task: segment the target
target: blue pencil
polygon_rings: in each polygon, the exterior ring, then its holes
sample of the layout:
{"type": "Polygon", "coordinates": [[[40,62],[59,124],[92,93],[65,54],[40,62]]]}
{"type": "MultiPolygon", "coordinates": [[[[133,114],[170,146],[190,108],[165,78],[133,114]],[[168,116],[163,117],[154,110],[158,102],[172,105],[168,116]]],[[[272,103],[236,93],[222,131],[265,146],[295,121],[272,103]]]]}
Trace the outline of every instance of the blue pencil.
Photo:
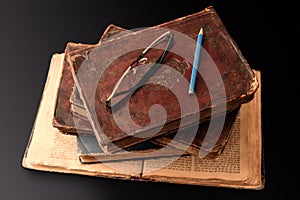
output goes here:
{"type": "Polygon", "coordinates": [[[198,35],[196,47],[194,58],[193,67],[191,76],[189,89],[188,93],[193,95],[195,86],[197,71],[198,67],[200,58],[201,47],[203,34],[203,28],[201,28],[198,35]]]}

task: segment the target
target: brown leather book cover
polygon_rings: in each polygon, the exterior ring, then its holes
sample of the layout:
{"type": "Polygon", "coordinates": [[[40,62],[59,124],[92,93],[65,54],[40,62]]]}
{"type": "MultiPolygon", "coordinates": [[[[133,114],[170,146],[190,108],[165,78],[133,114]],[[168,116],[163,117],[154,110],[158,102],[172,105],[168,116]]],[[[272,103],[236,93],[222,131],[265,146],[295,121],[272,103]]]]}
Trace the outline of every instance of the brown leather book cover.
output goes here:
{"type": "MultiPolygon", "coordinates": [[[[200,12],[170,21],[158,26],[149,28],[108,41],[95,46],[67,53],[76,85],[79,89],[81,97],[87,107],[89,118],[99,144],[107,152],[112,152],[120,148],[128,147],[143,142],[153,137],[143,137],[159,130],[154,136],[157,137],[178,129],[179,124],[188,127],[209,120],[213,112],[215,116],[234,110],[242,104],[250,101],[258,87],[258,82],[253,71],[250,67],[214,9],[210,7],[200,12]],[[133,60],[137,58],[144,49],[136,49],[141,44],[149,44],[165,31],[157,27],[163,27],[174,31],[174,42],[172,49],[182,50],[182,56],[170,51],[166,56],[165,64],[182,74],[186,81],[190,79],[195,46],[182,39],[180,32],[196,40],[201,26],[204,30],[204,39],[202,45],[205,50],[201,55],[200,75],[197,75],[197,81],[194,95],[188,95],[188,85],[183,83],[163,70],[156,74],[158,79],[166,80],[173,79],[172,89],[176,89],[176,98],[173,91],[152,83],[139,88],[126,102],[115,111],[108,108],[106,102],[117,82],[133,60]],[[149,110],[153,104],[158,104],[164,107],[166,114],[159,112],[152,112],[152,119],[149,115],[149,110]],[[182,116],[182,108],[178,99],[184,99],[185,112],[182,116]],[[198,107],[191,103],[196,96],[198,107]],[[128,118],[120,117],[122,113],[129,114],[128,118]],[[217,66],[217,72],[213,69],[213,65],[217,66]],[[220,73],[221,81],[218,79],[220,73]]],[[[162,52],[159,47],[147,55],[148,62],[152,64],[162,52]]],[[[135,76],[133,75],[121,86],[128,87],[135,76]]],[[[136,69],[143,71],[147,68],[140,67],[136,69]]]]}
{"type": "MultiPolygon", "coordinates": [[[[77,134],[77,132],[86,133],[86,134],[91,133],[92,128],[90,125],[90,123],[85,120],[76,119],[76,128],[75,126],[73,117],[73,113],[71,109],[70,99],[71,97],[72,91],[74,87],[74,82],[71,71],[70,65],[65,57],[63,64],[64,65],[59,87],[53,121],[53,126],[61,130],[62,132],[70,134],[77,134]]],[[[113,25],[109,25],[105,30],[99,41],[99,43],[106,40],[113,35],[119,33],[124,30],[120,27],[113,25]]],[[[81,44],[70,42],[66,46],[65,51],[65,55],[73,51],[81,49],[86,47],[93,46],[88,44],[81,44]]]]}

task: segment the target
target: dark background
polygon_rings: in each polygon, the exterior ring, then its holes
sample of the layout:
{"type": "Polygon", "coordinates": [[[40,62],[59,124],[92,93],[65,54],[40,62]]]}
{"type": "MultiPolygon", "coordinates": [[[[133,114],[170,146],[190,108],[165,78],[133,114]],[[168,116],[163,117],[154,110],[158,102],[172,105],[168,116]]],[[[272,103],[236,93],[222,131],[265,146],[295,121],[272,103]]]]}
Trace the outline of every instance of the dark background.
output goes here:
{"type": "Polygon", "coordinates": [[[264,3],[256,0],[244,1],[223,0],[215,1],[204,0],[192,1],[119,1],[112,0],[106,1],[83,1],[77,0],[67,1],[10,0],[12,1],[1,1],[0,10],[0,56],[1,60],[0,69],[1,108],[0,123],[1,130],[0,149],[1,154],[0,169],[0,199],[42,199],[46,200],[51,199],[161,199],[169,197],[184,198],[196,198],[255,199],[262,199],[268,197],[279,199],[285,198],[295,191],[298,173],[295,161],[298,157],[292,154],[297,150],[296,138],[299,131],[297,130],[298,108],[297,109],[299,86],[296,71],[300,64],[296,62],[299,51],[299,43],[296,39],[299,35],[296,6],[292,5],[289,1],[280,1],[272,3],[264,3]],[[262,190],[258,191],[156,183],[135,182],[46,172],[35,171],[22,168],[21,163],[38,107],[48,70],[50,59],[53,53],[63,52],[67,42],[97,43],[106,26],[112,23],[128,29],[151,26],[155,25],[202,10],[209,5],[214,6],[231,35],[252,67],[261,71],[262,75],[263,140],[264,148],[266,179],[266,187],[262,190]]]}

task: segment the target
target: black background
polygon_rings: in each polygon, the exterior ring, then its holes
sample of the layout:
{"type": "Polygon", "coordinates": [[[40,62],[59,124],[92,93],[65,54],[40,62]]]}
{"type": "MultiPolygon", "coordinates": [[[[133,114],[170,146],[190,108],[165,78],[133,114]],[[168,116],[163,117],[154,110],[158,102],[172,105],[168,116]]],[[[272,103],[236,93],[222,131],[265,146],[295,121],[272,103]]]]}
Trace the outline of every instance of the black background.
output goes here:
{"type": "Polygon", "coordinates": [[[297,60],[299,49],[299,43],[296,39],[299,35],[299,24],[296,20],[297,12],[296,7],[287,1],[281,1],[270,3],[255,0],[245,1],[222,0],[175,1],[120,1],[110,0],[105,2],[101,1],[80,0],[66,1],[11,0],[5,2],[1,1],[0,10],[0,78],[1,104],[0,126],[1,130],[0,149],[1,156],[0,163],[0,199],[73,199],[161,199],[171,197],[178,198],[202,198],[213,199],[217,198],[234,199],[259,199],[270,197],[281,199],[286,197],[296,190],[297,184],[292,180],[297,180],[297,156],[292,154],[297,151],[296,137],[299,133],[297,129],[298,110],[297,106],[298,102],[297,95],[299,88],[298,80],[296,71],[300,64],[292,61],[297,60]],[[263,138],[266,174],[266,185],[264,189],[259,191],[180,185],[161,183],[152,183],[125,181],[65,174],[35,171],[22,168],[21,163],[24,152],[34,121],[46,78],[52,53],[63,52],[67,42],[97,43],[106,26],[111,23],[128,29],[151,26],[155,25],[202,10],[209,5],[214,6],[231,35],[252,67],[261,70],[262,78],[263,138]]]}

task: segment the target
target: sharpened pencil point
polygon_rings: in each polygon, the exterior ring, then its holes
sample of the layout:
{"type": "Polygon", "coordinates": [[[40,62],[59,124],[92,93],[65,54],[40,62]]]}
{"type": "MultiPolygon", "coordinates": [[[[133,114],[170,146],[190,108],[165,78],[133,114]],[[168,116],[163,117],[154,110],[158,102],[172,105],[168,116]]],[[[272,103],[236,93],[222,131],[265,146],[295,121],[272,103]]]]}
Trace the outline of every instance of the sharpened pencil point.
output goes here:
{"type": "Polygon", "coordinates": [[[203,35],[203,28],[201,28],[199,32],[199,36],[200,34],[203,35]]]}
{"type": "Polygon", "coordinates": [[[190,88],[188,92],[189,95],[190,93],[190,95],[194,94],[194,91],[190,88]]]}

